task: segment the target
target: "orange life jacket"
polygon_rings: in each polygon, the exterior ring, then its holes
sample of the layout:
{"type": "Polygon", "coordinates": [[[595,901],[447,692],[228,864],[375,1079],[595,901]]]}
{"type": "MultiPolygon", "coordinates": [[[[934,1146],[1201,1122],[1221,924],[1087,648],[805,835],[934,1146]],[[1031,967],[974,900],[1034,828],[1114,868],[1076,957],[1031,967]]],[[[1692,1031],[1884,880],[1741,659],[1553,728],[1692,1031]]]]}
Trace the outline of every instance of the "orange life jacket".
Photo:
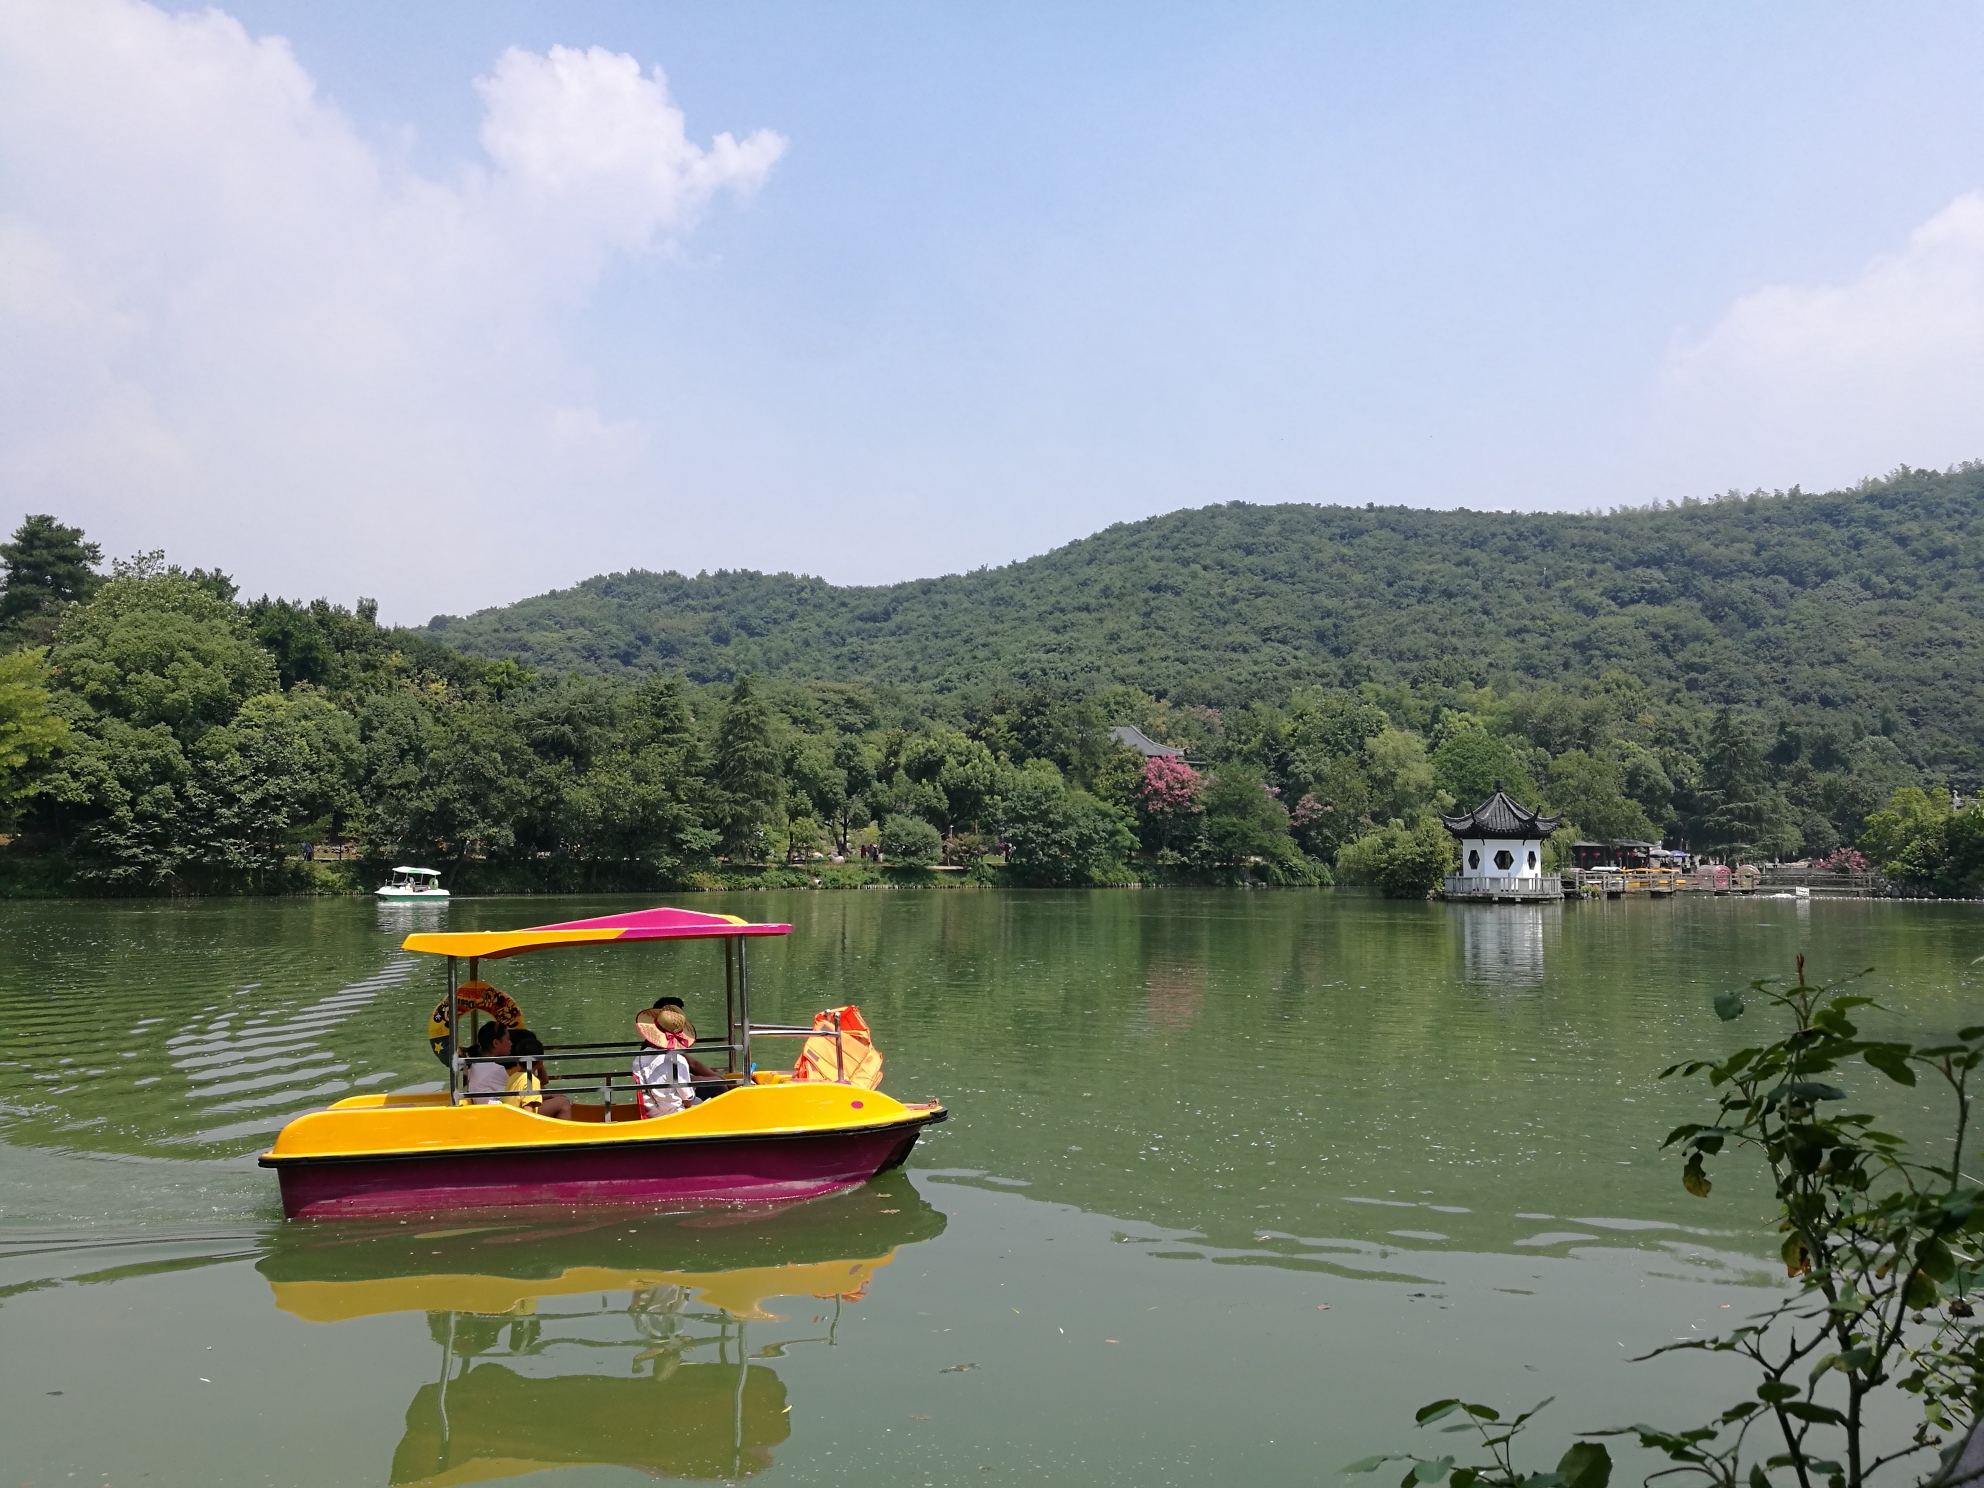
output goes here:
{"type": "Polygon", "coordinates": [[[850,1005],[817,1013],[813,1021],[814,1035],[806,1040],[793,1071],[792,1080],[848,1084],[871,1090],[880,1087],[883,1059],[873,1045],[870,1031],[858,1008],[850,1005]]]}

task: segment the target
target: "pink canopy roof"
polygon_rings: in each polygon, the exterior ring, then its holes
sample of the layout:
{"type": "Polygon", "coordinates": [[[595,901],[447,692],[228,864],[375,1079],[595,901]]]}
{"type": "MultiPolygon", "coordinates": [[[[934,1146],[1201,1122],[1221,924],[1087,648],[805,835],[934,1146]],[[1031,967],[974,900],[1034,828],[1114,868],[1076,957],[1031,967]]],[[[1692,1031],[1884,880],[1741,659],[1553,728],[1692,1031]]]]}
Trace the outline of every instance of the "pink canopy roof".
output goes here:
{"type": "Polygon", "coordinates": [[[783,935],[790,934],[791,925],[750,923],[738,917],[663,907],[510,931],[416,933],[403,940],[403,949],[440,955],[499,959],[533,950],[561,946],[660,940],[783,935]]]}

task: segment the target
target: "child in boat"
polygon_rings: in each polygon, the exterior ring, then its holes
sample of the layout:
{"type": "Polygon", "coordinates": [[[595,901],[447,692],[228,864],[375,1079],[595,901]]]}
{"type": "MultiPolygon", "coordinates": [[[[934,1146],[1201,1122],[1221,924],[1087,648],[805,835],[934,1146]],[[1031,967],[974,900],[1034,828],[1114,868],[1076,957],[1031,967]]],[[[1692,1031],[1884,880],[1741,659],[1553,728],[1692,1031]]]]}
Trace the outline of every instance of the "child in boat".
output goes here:
{"type": "Polygon", "coordinates": [[[682,1051],[694,1043],[695,1035],[680,1005],[644,1009],[636,1018],[636,1033],[650,1048],[634,1057],[633,1074],[638,1086],[641,1117],[651,1118],[675,1114],[699,1101],[691,1083],[691,1062],[682,1051]]]}
{"type": "Polygon", "coordinates": [[[538,1035],[527,1029],[517,1029],[510,1035],[510,1047],[518,1062],[507,1067],[506,1092],[511,1103],[545,1117],[557,1119],[571,1119],[572,1107],[569,1096],[558,1093],[544,1093],[541,1085],[546,1073],[540,1058],[545,1049],[538,1035]]]}

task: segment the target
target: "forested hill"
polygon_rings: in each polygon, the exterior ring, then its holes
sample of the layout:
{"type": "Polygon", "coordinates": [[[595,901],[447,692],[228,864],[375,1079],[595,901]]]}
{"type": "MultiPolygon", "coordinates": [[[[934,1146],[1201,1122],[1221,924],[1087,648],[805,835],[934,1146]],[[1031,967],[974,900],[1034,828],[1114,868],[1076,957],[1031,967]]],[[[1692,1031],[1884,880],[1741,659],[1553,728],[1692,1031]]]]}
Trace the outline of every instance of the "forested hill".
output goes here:
{"type": "Polygon", "coordinates": [[[1659,690],[1776,713],[1826,710],[1834,721],[1893,736],[1912,757],[1970,771],[1984,762],[1984,466],[1945,473],[1910,471],[1831,495],[1762,495],[1600,515],[1541,515],[1231,503],[1119,525],[1034,559],[995,569],[879,587],[841,587],[792,574],[623,572],[463,619],[438,617],[428,629],[453,648],[552,670],[671,673],[710,682],[748,673],[897,683],[923,695],[980,697],[1010,680],[1089,687],[1124,682],[1178,701],[1224,706],[1287,695],[1292,685],[1414,678],[1506,686],[1629,671],[1659,690]]]}

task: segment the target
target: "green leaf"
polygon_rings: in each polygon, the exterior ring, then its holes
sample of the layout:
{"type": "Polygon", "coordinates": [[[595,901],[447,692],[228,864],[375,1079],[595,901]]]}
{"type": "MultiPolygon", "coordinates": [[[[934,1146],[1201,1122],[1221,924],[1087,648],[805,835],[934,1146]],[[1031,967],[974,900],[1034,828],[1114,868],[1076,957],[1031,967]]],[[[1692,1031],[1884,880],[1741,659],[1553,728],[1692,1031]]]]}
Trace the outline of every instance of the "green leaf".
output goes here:
{"type": "Polygon", "coordinates": [[[1518,1427],[1541,1411],[1554,1401],[1554,1397],[1546,1397],[1527,1411],[1518,1416],[1511,1424],[1512,1427],[1518,1427]]]}
{"type": "Polygon", "coordinates": [[[1909,1048],[1905,1043],[1869,1044],[1862,1052],[1862,1056],[1868,1064],[1897,1083],[1908,1086],[1916,1085],[1916,1073],[1908,1061],[1909,1048]]]}
{"type": "Polygon", "coordinates": [[[1784,1088],[1784,1093],[1793,1099],[1806,1103],[1845,1100],[1846,1092],[1835,1086],[1815,1081],[1798,1081],[1787,1084],[1784,1088]]]}
{"type": "Polygon", "coordinates": [[[1484,1405],[1463,1403],[1461,1408],[1469,1415],[1478,1420],[1493,1422],[1500,1419],[1499,1412],[1492,1408],[1484,1405]]]}
{"type": "Polygon", "coordinates": [[[1771,1488],[1770,1481],[1760,1464],[1753,1464],[1750,1470],[1748,1481],[1750,1488],[1771,1488]]]}
{"type": "Polygon", "coordinates": [[[1907,1309],[1919,1311],[1935,1306],[1939,1296],[1939,1290],[1936,1280],[1918,1268],[1909,1277],[1904,1291],[1903,1304],[1907,1309]]]}
{"type": "Polygon", "coordinates": [[[1805,1401],[1792,1400],[1784,1403],[1781,1408],[1787,1414],[1799,1419],[1817,1423],[1833,1425],[1845,1425],[1846,1419],[1842,1413],[1835,1409],[1805,1401]]]}
{"type": "Polygon", "coordinates": [[[1713,1006],[1718,1017],[1723,1021],[1733,1021],[1745,1012],[1745,1002],[1741,993],[1732,991],[1720,994],[1714,999],[1713,1006]]]}
{"type": "Polygon", "coordinates": [[[1432,1482],[1445,1476],[1453,1467],[1455,1459],[1450,1455],[1434,1460],[1423,1460],[1416,1463],[1411,1474],[1412,1479],[1422,1482],[1432,1482]]]}
{"type": "Polygon", "coordinates": [[[1939,1283],[1949,1281],[1955,1274],[1955,1259],[1947,1245],[1940,1238],[1930,1237],[1917,1246],[1916,1259],[1920,1273],[1939,1283]]]}
{"type": "Polygon", "coordinates": [[[1794,1386],[1778,1381],[1767,1381],[1757,1387],[1756,1394],[1758,1398],[1768,1404],[1776,1405],[1784,1401],[1796,1398],[1800,1392],[1794,1386]]]}
{"type": "Polygon", "coordinates": [[[1481,1474],[1481,1469],[1477,1467],[1464,1467],[1456,1470],[1449,1479],[1449,1488],[1471,1488],[1481,1474]]]}
{"type": "Polygon", "coordinates": [[[1400,1460],[1398,1454],[1386,1454],[1361,1459],[1340,1469],[1344,1474],[1358,1474],[1371,1472],[1391,1461],[1400,1460]]]}
{"type": "Polygon", "coordinates": [[[1567,1488],[1607,1488],[1612,1466],[1609,1453],[1603,1444],[1594,1442],[1578,1442],[1568,1449],[1557,1466],[1557,1472],[1563,1476],[1567,1488]]]}
{"type": "Polygon", "coordinates": [[[1443,1417],[1460,1407],[1462,1403],[1455,1397],[1426,1404],[1417,1411],[1415,1417],[1416,1424],[1423,1425],[1443,1417]]]}

